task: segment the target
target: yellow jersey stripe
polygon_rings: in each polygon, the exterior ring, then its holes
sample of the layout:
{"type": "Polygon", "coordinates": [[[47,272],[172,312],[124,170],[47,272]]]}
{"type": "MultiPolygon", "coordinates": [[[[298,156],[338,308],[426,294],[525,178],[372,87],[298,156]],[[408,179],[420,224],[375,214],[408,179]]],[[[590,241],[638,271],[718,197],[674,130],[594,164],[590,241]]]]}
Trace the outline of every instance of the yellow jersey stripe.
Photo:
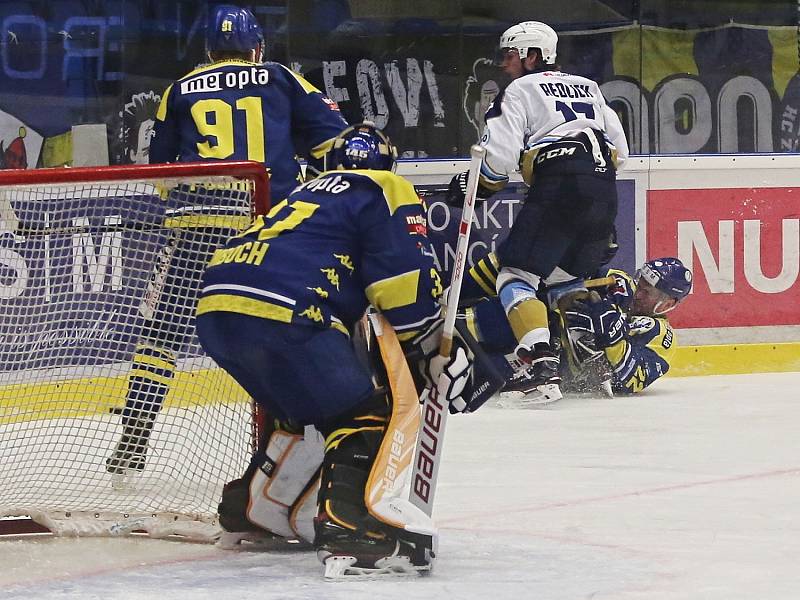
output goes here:
{"type": "Polygon", "coordinates": [[[399,207],[417,205],[421,204],[418,196],[412,184],[405,179],[400,177],[389,171],[357,170],[353,170],[349,173],[355,173],[369,178],[379,185],[383,191],[385,200],[389,209],[390,214],[394,214],[399,207]]]}
{"type": "Polygon", "coordinates": [[[397,332],[397,337],[400,342],[408,341],[414,338],[418,333],[419,332],[415,331],[413,332],[409,332],[401,333],[397,332]]]}
{"type": "Polygon", "coordinates": [[[149,371],[133,368],[128,375],[131,377],[139,377],[147,379],[151,381],[165,385],[170,385],[172,382],[172,377],[158,375],[149,371]]]}
{"type": "Polygon", "coordinates": [[[288,323],[292,321],[293,310],[288,308],[263,301],[230,294],[217,294],[203,297],[199,300],[197,310],[198,315],[214,312],[231,312],[288,323]]]}
{"type": "Polygon", "coordinates": [[[496,294],[496,290],[494,286],[491,286],[484,276],[478,269],[484,265],[480,262],[479,264],[471,268],[469,272],[473,279],[487,295],[492,296],[496,294]]]}
{"type": "Polygon", "coordinates": [[[330,138],[311,149],[310,154],[315,158],[321,158],[331,150],[335,138],[330,138]]]}
{"type": "MultiPolygon", "coordinates": [[[[236,295],[226,294],[216,294],[209,296],[205,296],[199,300],[196,314],[200,315],[212,312],[230,312],[267,319],[291,324],[294,312],[292,309],[267,302],[236,295]]],[[[343,323],[332,320],[329,326],[349,337],[350,333],[343,323]]]]}
{"type": "Polygon", "coordinates": [[[301,75],[293,71],[284,65],[279,65],[282,67],[293,77],[308,94],[315,93],[322,93],[319,89],[309,82],[301,75]]]}
{"type": "Polygon", "coordinates": [[[613,345],[605,348],[605,354],[612,366],[618,366],[624,360],[626,353],[626,340],[621,340],[613,345]]]}
{"type": "Polygon", "coordinates": [[[156,368],[170,371],[174,371],[175,365],[173,362],[152,356],[138,354],[134,356],[133,361],[134,369],[136,365],[148,365],[156,368]]]}
{"type": "Polygon", "coordinates": [[[183,81],[204,72],[227,66],[262,66],[258,63],[257,63],[241,59],[226,59],[224,60],[216,61],[209,64],[203,65],[196,68],[185,75],[178,81],[183,81]]]}
{"type": "Polygon", "coordinates": [[[420,274],[420,270],[415,270],[406,273],[374,282],[366,288],[365,293],[371,304],[381,311],[406,306],[414,303],[417,297],[420,274]]]}
{"type": "Polygon", "coordinates": [[[245,216],[205,215],[186,215],[177,217],[169,217],[164,220],[164,226],[171,229],[184,228],[182,229],[201,228],[227,228],[239,230],[243,229],[249,226],[251,222],[250,217],[245,216]]]}
{"type": "Polygon", "coordinates": [[[159,347],[150,343],[145,342],[137,344],[136,350],[135,350],[137,354],[147,350],[154,352],[160,355],[165,360],[169,360],[173,361],[176,359],[176,355],[171,351],[164,348],[159,347]]]}

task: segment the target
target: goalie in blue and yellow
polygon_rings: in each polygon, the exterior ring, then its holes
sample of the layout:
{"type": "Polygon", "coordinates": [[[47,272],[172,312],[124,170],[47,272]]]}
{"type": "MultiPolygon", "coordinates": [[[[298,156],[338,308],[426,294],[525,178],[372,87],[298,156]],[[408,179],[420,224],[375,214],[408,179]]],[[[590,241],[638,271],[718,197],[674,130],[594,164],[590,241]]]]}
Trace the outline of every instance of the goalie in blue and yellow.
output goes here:
{"type": "MultiPolygon", "coordinates": [[[[197,311],[197,331],[204,350],[276,419],[307,429],[290,444],[286,432],[277,431],[269,438],[264,463],[250,469],[249,493],[243,490],[246,519],[239,519],[246,529],[249,522],[285,537],[293,532],[315,545],[329,576],[384,572],[426,570],[430,565],[436,535],[429,517],[402,497],[391,498],[391,507],[383,501],[387,484],[396,485],[402,465],[409,462],[419,412],[417,394],[399,344],[410,344],[440,321],[441,284],[427,235],[425,207],[409,182],[393,173],[396,151],[387,138],[371,124],[361,124],[344,131],[334,142],[320,177],[299,186],[282,202],[215,253],[206,270],[197,311]],[[376,384],[373,371],[365,366],[349,336],[370,304],[382,314],[385,332],[395,336],[393,356],[405,376],[405,414],[398,415],[398,386],[376,384]],[[321,484],[313,532],[308,527],[317,472],[321,460],[321,484]],[[324,437],[324,455],[316,449],[311,425],[324,437]],[[294,481],[291,492],[277,491],[286,481],[294,481]],[[263,506],[265,496],[278,500],[272,508],[263,506]],[[279,471],[280,480],[269,481],[279,471]]],[[[220,508],[221,524],[231,532],[239,528],[226,526],[237,491],[229,486],[220,508]]],[[[380,352],[387,371],[391,368],[383,347],[380,352]]]]}

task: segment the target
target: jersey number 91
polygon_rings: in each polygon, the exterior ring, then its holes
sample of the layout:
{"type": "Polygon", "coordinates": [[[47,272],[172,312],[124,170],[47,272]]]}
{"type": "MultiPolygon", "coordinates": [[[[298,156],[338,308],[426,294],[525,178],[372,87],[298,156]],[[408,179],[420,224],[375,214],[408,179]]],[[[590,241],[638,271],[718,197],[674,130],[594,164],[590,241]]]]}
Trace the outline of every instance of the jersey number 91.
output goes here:
{"type": "Polygon", "coordinates": [[[264,122],[263,118],[262,101],[260,97],[250,96],[237,99],[234,106],[223,100],[217,99],[206,99],[198,101],[191,106],[191,114],[200,135],[204,136],[208,140],[197,144],[198,153],[202,158],[227,159],[235,153],[234,110],[244,112],[246,128],[247,159],[264,163],[265,157],[264,122]],[[211,139],[216,140],[213,145],[209,140],[211,139]]]}

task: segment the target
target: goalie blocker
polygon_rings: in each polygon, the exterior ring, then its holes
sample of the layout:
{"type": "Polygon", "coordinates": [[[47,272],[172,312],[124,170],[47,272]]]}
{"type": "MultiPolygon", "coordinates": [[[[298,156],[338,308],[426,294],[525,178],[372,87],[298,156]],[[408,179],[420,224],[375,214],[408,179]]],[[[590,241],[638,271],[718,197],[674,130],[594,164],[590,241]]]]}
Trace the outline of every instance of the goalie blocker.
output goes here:
{"type": "MultiPolygon", "coordinates": [[[[452,354],[443,366],[439,367],[451,380],[448,396],[448,409],[451,414],[475,412],[479,408],[504,386],[507,380],[514,375],[514,370],[504,357],[487,353],[482,347],[470,329],[466,313],[459,312],[456,319],[452,354]]],[[[442,333],[443,321],[438,320],[430,329],[419,336],[406,348],[406,356],[409,363],[415,368],[417,388],[420,394],[426,394],[428,388],[436,384],[438,373],[431,373],[432,369],[437,363],[439,344],[442,333]]]]}

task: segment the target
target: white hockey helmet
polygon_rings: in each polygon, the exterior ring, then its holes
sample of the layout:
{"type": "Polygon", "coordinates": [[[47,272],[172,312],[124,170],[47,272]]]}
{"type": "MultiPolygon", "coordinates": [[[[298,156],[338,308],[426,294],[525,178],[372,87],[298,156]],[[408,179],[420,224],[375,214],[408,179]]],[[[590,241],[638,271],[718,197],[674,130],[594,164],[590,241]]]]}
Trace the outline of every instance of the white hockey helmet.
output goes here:
{"type": "Polygon", "coordinates": [[[546,64],[554,64],[556,60],[556,51],[558,40],[557,34],[551,27],[544,23],[536,21],[526,21],[513,26],[506,30],[501,36],[499,45],[500,49],[512,48],[517,50],[522,61],[527,57],[529,49],[535,48],[540,50],[542,61],[546,64]]]}

